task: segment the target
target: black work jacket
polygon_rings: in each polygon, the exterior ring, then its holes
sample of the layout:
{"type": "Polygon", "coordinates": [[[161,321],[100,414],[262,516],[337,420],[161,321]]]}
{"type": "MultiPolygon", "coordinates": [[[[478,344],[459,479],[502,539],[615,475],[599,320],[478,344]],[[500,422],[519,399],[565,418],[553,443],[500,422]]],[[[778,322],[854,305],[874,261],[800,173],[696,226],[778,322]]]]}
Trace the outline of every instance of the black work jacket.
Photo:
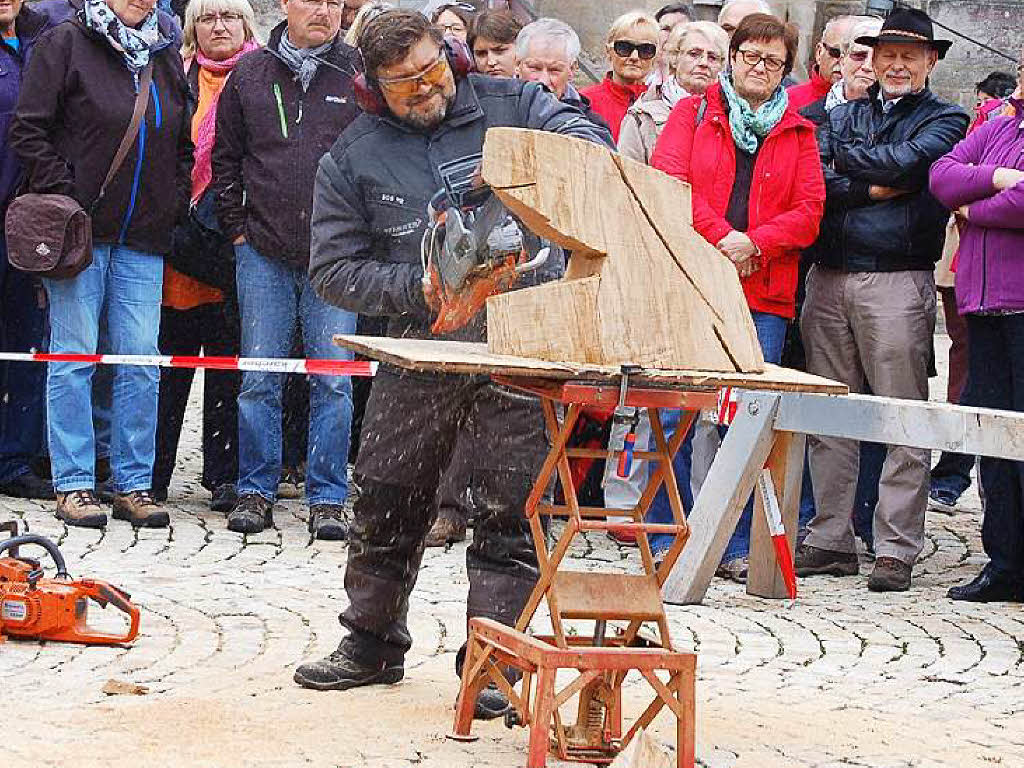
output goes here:
{"type": "MultiPolygon", "coordinates": [[[[447,162],[482,155],[485,133],[489,127],[518,127],[561,133],[612,146],[609,132],[587,121],[578,110],[557,100],[541,84],[472,74],[458,82],[456,100],[442,124],[427,134],[391,117],[363,114],[345,131],[320,163],[315,186],[310,277],[316,291],[329,303],[363,315],[390,316],[388,335],[430,337],[431,314],[423,296],[420,244],[427,222],[427,203],[443,184],[438,167],[447,162]]],[[[480,322],[457,338],[482,338],[484,331],[480,322]]]]}
{"type": "Polygon", "coordinates": [[[818,239],[804,256],[823,266],[849,272],[881,272],[911,270],[930,270],[941,255],[948,212],[931,194],[927,185],[930,166],[965,136],[969,117],[959,106],[941,101],[929,89],[901,98],[886,114],[883,110],[876,83],[867,97],[832,108],[817,133],[826,186],[826,207],[818,239]],[[905,190],[909,193],[886,201],[872,201],[867,193],[871,184],[905,190]]]}
{"type": "Polygon", "coordinates": [[[212,156],[213,180],[211,185],[220,228],[231,241],[242,235],[260,253],[305,271],[308,265],[314,175],[320,158],[359,112],[352,87],[354,50],[339,38],[324,56],[308,89],[304,93],[293,72],[277,52],[287,24],[283,22],[272,31],[267,47],[246,55],[234,68],[218,100],[215,147],[212,156]]]}

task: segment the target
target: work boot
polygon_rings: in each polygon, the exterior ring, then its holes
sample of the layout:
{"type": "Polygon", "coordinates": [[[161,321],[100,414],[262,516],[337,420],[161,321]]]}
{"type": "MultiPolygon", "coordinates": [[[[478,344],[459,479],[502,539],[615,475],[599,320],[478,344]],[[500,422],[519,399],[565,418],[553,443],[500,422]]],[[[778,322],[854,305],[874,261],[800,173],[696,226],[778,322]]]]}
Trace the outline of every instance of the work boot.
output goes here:
{"type": "Polygon", "coordinates": [[[227,517],[227,529],[233,532],[248,534],[260,533],[266,528],[273,527],[273,519],[272,515],[273,503],[256,493],[247,493],[239,496],[238,501],[227,517]]]}
{"type": "Polygon", "coordinates": [[[480,691],[475,702],[474,713],[474,719],[481,720],[491,720],[505,715],[509,710],[511,705],[507,697],[493,682],[480,691]]]}
{"type": "Polygon", "coordinates": [[[113,511],[112,515],[114,519],[129,521],[135,527],[164,528],[169,525],[169,514],[159,506],[150,490],[137,490],[124,494],[115,494],[113,501],[113,511]]]}
{"type": "Polygon", "coordinates": [[[45,480],[30,469],[0,486],[0,494],[10,497],[28,499],[52,500],[56,498],[51,480],[45,480]]]}
{"type": "Polygon", "coordinates": [[[88,528],[104,528],[107,523],[107,517],[102,507],[91,489],[83,489],[56,494],[57,506],[55,516],[69,526],[88,528]]]}
{"type": "Polygon", "coordinates": [[[230,483],[224,483],[215,487],[211,494],[210,507],[212,511],[217,512],[227,513],[236,505],[238,498],[234,485],[230,483]]]}
{"type": "Polygon", "coordinates": [[[911,583],[912,566],[892,557],[881,556],[876,558],[876,562],[868,581],[868,589],[875,592],[908,591],[911,583]]]}
{"type": "Polygon", "coordinates": [[[746,584],[749,567],[749,559],[746,557],[738,557],[725,562],[720,563],[714,574],[718,577],[728,579],[740,584],[746,584]]]}
{"type": "Polygon", "coordinates": [[[363,658],[351,637],[347,635],[340,643],[337,649],[326,658],[299,666],[293,676],[294,681],[302,687],[318,690],[345,690],[355,687],[378,684],[395,684],[404,678],[404,668],[402,664],[389,664],[383,660],[372,664],[363,658]]]}
{"type": "Polygon", "coordinates": [[[343,541],[347,539],[349,524],[345,512],[344,506],[339,504],[321,503],[311,505],[308,526],[310,532],[317,540],[338,541],[343,541]]]}
{"type": "Polygon", "coordinates": [[[856,553],[848,553],[823,549],[806,544],[802,544],[796,551],[794,564],[797,575],[802,577],[816,575],[853,576],[859,574],[859,561],[856,553]]]}
{"type": "Polygon", "coordinates": [[[466,537],[466,526],[459,521],[445,515],[439,515],[427,535],[425,542],[425,547],[442,547],[450,544],[464,541],[466,537]]]}

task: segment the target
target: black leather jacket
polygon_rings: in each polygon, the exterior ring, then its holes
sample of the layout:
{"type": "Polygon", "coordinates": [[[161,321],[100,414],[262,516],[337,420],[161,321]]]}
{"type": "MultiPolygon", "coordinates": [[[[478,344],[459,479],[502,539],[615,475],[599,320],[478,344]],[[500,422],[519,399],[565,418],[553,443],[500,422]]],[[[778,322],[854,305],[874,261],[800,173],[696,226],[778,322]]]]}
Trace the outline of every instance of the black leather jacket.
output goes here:
{"type": "Polygon", "coordinates": [[[928,176],[931,165],[964,137],[970,118],[960,107],[940,100],[928,89],[902,98],[885,114],[875,84],[868,97],[833,108],[817,132],[826,185],[826,208],[818,239],[804,257],[823,266],[849,272],[879,272],[932,269],[942,252],[948,211],[929,193],[928,176]],[[868,191],[872,184],[906,190],[907,194],[885,201],[871,201],[868,191]]]}

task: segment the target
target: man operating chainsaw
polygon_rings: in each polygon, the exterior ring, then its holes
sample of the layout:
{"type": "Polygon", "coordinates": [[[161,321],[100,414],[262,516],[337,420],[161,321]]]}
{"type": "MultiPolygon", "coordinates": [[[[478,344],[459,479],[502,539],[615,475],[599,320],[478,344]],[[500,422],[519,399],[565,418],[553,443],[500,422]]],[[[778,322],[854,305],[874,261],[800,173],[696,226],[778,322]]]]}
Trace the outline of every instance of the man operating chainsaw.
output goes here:
{"type": "MultiPolygon", "coordinates": [[[[488,263],[492,248],[507,249],[507,225],[476,178],[486,130],[497,125],[545,130],[610,144],[610,136],[537,84],[470,74],[469,52],[442,38],[420,14],[393,10],[370,22],[360,39],[365,71],[364,110],[321,161],[315,184],[310,278],[318,293],[328,302],[360,314],[389,316],[389,336],[483,341],[487,333],[481,311],[457,331],[460,309],[483,306],[476,289],[483,286],[515,287],[557,277],[563,269],[554,257],[538,270],[511,281],[506,255],[488,263]],[[497,220],[501,233],[493,238],[484,230],[497,220]],[[443,210],[444,232],[434,226],[443,210]]],[[[349,633],[330,657],[298,667],[294,679],[303,686],[323,690],[399,681],[412,640],[407,625],[408,606],[433,518],[439,480],[453,457],[464,450],[472,464],[471,487],[479,517],[467,555],[469,586],[467,616],[486,616],[511,625],[519,614],[537,578],[537,564],[523,515],[523,506],[546,449],[540,408],[534,401],[492,384],[487,378],[405,372],[382,365],[374,383],[366,413],[355,474],[362,493],[355,505],[344,584],[350,603],[339,618],[349,633]]],[[[496,691],[485,692],[477,706],[480,716],[498,716],[507,705],[496,691]]],[[[516,263],[537,260],[529,252],[516,263]]]]}

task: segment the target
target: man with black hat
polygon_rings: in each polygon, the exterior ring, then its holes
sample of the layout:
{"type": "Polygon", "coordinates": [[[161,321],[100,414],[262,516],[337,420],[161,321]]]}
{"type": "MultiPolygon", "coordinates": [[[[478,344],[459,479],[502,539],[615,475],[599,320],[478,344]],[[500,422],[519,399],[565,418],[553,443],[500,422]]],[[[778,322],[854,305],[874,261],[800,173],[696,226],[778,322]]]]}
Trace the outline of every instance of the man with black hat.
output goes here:
{"type": "MultiPolygon", "coordinates": [[[[931,19],[919,9],[898,9],[887,18],[878,35],[858,37],[855,42],[874,48],[873,67],[878,80],[865,97],[833,108],[817,133],[827,186],[826,211],[817,241],[807,253],[812,262],[801,323],[810,372],[845,382],[854,393],[870,390],[880,396],[923,400],[928,398],[928,372],[936,308],[933,266],[941,255],[947,212],[928,190],[928,168],[965,136],[969,116],[957,106],[942,101],[928,89],[928,76],[952,43],[934,39],[931,19]]],[[[876,562],[867,586],[874,591],[903,591],[909,588],[912,567],[923,546],[930,456],[927,450],[890,446],[883,467],[874,519],[876,562]]],[[[856,575],[859,570],[851,518],[858,471],[858,447],[856,441],[831,438],[810,439],[810,461],[817,511],[796,560],[798,574],[856,575]]]]}

